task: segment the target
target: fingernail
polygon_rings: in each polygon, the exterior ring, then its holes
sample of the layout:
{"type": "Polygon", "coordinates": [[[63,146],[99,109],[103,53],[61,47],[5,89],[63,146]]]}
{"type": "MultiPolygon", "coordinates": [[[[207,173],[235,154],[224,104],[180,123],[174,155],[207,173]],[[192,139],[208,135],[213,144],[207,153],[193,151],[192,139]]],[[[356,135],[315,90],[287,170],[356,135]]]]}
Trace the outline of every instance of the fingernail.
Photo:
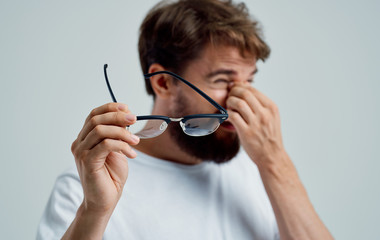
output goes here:
{"type": "Polygon", "coordinates": [[[131,150],[131,158],[135,158],[137,155],[137,154],[132,148],[131,150]]]}
{"type": "Polygon", "coordinates": [[[137,136],[133,134],[131,134],[131,137],[134,142],[139,142],[140,138],[137,136]]]}
{"type": "Polygon", "coordinates": [[[127,114],[129,115],[126,115],[126,120],[131,121],[135,121],[136,120],[136,116],[131,114],[127,114]]]}

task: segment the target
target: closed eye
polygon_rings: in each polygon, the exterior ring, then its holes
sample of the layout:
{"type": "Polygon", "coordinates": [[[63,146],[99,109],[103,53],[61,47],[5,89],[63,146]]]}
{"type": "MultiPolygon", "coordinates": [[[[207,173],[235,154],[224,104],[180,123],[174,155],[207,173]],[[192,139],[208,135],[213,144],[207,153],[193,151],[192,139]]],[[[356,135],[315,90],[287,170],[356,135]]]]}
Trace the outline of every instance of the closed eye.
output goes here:
{"type": "Polygon", "coordinates": [[[222,89],[227,88],[230,83],[230,80],[225,79],[221,78],[219,79],[215,79],[217,80],[212,81],[212,86],[215,88],[222,89]]]}
{"type": "Polygon", "coordinates": [[[227,85],[230,81],[226,79],[218,79],[213,82],[215,83],[227,83],[227,85]]]}

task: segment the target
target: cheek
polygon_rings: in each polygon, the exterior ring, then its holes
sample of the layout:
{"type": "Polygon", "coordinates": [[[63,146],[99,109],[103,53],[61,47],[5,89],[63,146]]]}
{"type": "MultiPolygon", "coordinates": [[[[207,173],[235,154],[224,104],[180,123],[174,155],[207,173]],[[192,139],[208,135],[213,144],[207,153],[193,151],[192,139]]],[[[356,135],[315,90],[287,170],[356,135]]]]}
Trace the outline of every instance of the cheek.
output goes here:
{"type": "MultiPolygon", "coordinates": [[[[181,92],[180,100],[181,98],[180,104],[187,110],[187,114],[194,114],[211,113],[215,113],[219,111],[210,103],[204,98],[195,92],[193,91],[187,92],[189,91],[183,91],[184,92],[181,92]]],[[[220,105],[225,108],[227,98],[228,96],[228,90],[226,89],[220,89],[216,90],[212,90],[204,91],[205,93],[220,105]]]]}
{"type": "Polygon", "coordinates": [[[222,106],[225,106],[226,101],[228,97],[228,90],[226,89],[221,89],[219,90],[214,90],[213,89],[212,94],[208,95],[212,98],[219,104],[222,106]]]}

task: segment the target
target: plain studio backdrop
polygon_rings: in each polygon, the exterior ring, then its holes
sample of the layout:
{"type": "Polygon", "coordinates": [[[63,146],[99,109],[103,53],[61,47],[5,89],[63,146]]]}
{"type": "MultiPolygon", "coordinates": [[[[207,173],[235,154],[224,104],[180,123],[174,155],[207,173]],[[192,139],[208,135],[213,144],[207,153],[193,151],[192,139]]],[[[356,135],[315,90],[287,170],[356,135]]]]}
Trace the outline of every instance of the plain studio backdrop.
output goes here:
{"type": "MultiPolygon", "coordinates": [[[[138,28],[146,13],[158,1],[89,1],[1,0],[0,7],[1,122],[0,227],[1,239],[35,239],[36,229],[58,174],[75,163],[70,148],[90,110],[111,101],[103,76],[103,63],[109,63],[109,76],[118,100],[128,104],[135,114],[149,114],[152,106],[152,99],[146,95],[137,50],[138,28]]],[[[273,51],[267,63],[260,63],[255,86],[276,102],[280,110],[285,147],[295,164],[312,202],[323,221],[337,239],[375,239],[378,235],[380,191],[380,166],[378,154],[380,134],[379,64],[380,60],[379,1],[324,0],[320,1],[253,1],[245,1],[251,12],[262,24],[266,40],[273,51]]]]}

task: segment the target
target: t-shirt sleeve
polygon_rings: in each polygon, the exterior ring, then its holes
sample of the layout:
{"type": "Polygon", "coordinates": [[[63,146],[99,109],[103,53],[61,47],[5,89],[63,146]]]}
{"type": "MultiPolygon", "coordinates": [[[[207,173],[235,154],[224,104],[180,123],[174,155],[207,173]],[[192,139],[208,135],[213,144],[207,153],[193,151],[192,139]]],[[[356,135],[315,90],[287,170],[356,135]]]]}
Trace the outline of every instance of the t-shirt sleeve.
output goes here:
{"type": "Polygon", "coordinates": [[[36,240],[49,239],[61,239],[73,220],[76,214],[78,208],[82,202],[83,198],[83,192],[79,177],[76,171],[76,168],[73,168],[60,175],[57,179],[42,217],[37,232],[36,240]]]}

